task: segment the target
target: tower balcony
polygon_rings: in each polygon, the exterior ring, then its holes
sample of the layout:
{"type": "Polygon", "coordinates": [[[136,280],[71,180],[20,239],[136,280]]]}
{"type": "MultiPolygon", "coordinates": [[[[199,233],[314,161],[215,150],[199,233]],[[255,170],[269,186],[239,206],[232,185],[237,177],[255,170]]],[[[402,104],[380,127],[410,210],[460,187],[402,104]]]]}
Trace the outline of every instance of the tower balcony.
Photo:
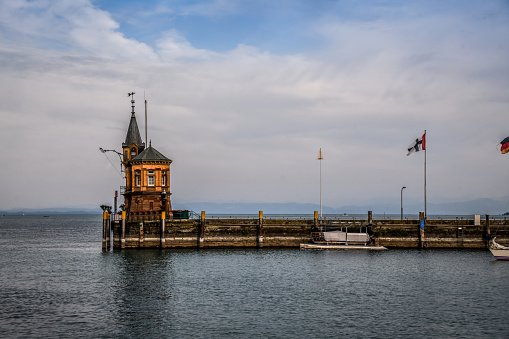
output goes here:
{"type": "Polygon", "coordinates": [[[164,191],[169,194],[169,186],[121,186],[120,189],[121,194],[137,193],[143,192],[144,194],[151,193],[156,193],[160,194],[164,191]]]}

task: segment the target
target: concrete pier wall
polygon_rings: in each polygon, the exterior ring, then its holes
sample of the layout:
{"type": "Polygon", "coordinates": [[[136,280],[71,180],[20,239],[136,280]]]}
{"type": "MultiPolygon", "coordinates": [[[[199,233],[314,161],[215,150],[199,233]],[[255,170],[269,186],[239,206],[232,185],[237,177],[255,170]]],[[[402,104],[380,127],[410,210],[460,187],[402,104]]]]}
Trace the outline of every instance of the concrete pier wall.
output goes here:
{"type": "MultiPolygon", "coordinates": [[[[486,219],[475,225],[473,220],[427,220],[424,229],[424,236],[421,243],[420,226],[419,221],[374,220],[368,224],[368,220],[352,220],[348,221],[328,220],[323,220],[322,225],[326,230],[343,229],[348,228],[348,232],[358,232],[361,226],[364,232],[366,226],[371,234],[375,244],[390,247],[408,247],[447,248],[486,248],[490,237],[496,236],[499,243],[505,245],[509,245],[509,224],[504,220],[490,220],[487,228],[486,219]]],[[[215,219],[195,220],[165,220],[164,237],[161,232],[162,228],[161,221],[126,222],[124,247],[129,248],[213,248],[260,247],[260,240],[257,230],[261,221],[257,219],[215,219]],[[203,231],[201,234],[200,225],[203,221],[203,231]]],[[[263,219],[263,247],[298,247],[302,243],[309,243],[311,234],[315,220],[269,219],[263,219]]],[[[122,240],[122,230],[121,223],[112,223],[115,248],[121,248],[122,240]]]]}

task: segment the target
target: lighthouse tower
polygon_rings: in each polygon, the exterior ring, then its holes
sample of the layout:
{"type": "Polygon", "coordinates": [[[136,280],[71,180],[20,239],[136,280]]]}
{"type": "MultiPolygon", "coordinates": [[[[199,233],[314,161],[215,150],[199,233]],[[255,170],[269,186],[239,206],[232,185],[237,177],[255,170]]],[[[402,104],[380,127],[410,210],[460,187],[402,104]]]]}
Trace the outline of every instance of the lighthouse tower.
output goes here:
{"type": "Polygon", "coordinates": [[[148,220],[159,219],[163,211],[166,212],[166,216],[171,218],[170,183],[170,166],[172,161],[155,149],[151,144],[146,148],[142,140],[137,123],[134,108],[134,92],[128,95],[132,97],[131,102],[132,108],[130,121],[125,140],[122,144],[123,154],[123,164],[125,168],[125,175],[126,183],[124,193],[125,208],[128,219],[133,221],[140,220],[148,220]]]}

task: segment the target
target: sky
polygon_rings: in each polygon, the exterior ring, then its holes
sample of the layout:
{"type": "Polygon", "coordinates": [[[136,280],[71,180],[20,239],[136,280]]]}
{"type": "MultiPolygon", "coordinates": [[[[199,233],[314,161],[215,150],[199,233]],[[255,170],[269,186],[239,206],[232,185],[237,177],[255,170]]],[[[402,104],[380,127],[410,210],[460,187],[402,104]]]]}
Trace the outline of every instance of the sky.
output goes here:
{"type": "Polygon", "coordinates": [[[436,1],[232,0],[193,1],[83,0],[0,1],[0,141],[3,150],[0,171],[0,209],[63,207],[91,208],[112,203],[114,191],[123,184],[117,154],[99,152],[99,148],[121,150],[130,118],[131,103],[126,93],[135,92],[137,121],[144,139],[144,97],[148,103],[148,137],[153,147],[171,159],[171,191],[173,207],[190,202],[319,203],[321,172],[323,205],[334,207],[390,202],[399,205],[402,186],[406,202],[424,201],[424,151],[407,156],[407,147],[427,130],[427,200],[436,203],[509,196],[509,157],[500,154],[496,144],[509,135],[509,1],[481,0],[436,1]],[[320,147],[325,159],[316,161],[320,147]]]}

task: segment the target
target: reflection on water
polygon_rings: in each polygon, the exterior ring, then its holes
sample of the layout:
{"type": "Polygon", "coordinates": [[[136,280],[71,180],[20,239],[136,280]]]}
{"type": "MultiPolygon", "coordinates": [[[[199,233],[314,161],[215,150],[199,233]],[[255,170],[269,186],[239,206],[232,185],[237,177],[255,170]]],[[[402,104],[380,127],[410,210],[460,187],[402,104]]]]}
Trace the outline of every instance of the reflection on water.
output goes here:
{"type": "Polygon", "coordinates": [[[506,338],[509,332],[506,318],[509,311],[509,262],[496,262],[488,251],[478,250],[392,250],[381,252],[353,252],[301,251],[297,249],[201,250],[131,250],[102,253],[101,248],[101,219],[96,216],[60,216],[48,218],[5,217],[0,220],[0,328],[3,337],[116,337],[127,338],[174,337],[213,338],[236,337],[333,337],[346,336],[354,338],[377,337],[415,338],[446,337],[477,338],[481,337],[506,338]]]}
{"type": "Polygon", "coordinates": [[[123,324],[119,333],[121,337],[146,337],[152,335],[156,337],[170,328],[174,320],[171,298],[175,296],[173,290],[174,278],[172,258],[170,253],[157,250],[140,250],[119,252],[112,254],[119,257],[118,263],[119,269],[114,292],[115,308],[119,323],[123,324]]]}

